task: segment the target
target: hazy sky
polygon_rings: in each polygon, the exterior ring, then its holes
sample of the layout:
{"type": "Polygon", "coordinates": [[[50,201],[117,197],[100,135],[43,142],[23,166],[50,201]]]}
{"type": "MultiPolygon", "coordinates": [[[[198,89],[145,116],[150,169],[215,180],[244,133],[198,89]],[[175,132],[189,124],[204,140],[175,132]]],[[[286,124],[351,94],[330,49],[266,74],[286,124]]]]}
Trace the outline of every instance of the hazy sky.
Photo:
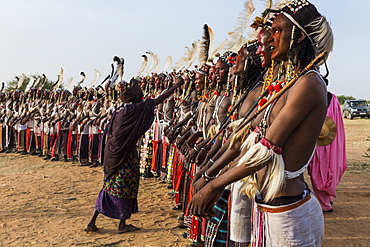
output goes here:
{"type": "MultiPolygon", "coordinates": [[[[61,67],[64,69],[64,83],[73,76],[73,84],[81,80],[80,72],[84,71],[87,75],[86,84],[94,79],[94,68],[102,72],[99,82],[110,73],[110,66],[115,55],[125,58],[125,79],[136,76],[143,60],[140,56],[147,51],[151,51],[159,55],[161,62],[160,70],[164,68],[168,55],[172,56],[174,65],[185,53],[185,46],[191,46],[192,42],[202,37],[205,22],[214,30],[216,46],[227,38],[227,33],[233,30],[237,23],[237,19],[242,10],[245,0],[189,0],[185,1],[169,0],[139,0],[135,1],[121,0],[26,0],[0,0],[0,34],[2,38],[0,48],[0,80],[7,82],[21,73],[30,74],[46,74],[49,79],[56,80],[61,67]]],[[[368,16],[370,1],[364,0],[349,1],[345,0],[313,0],[319,11],[329,19],[334,32],[334,50],[328,60],[330,72],[329,81],[329,90],[338,95],[351,96],[370,100],[370,84],[365,74],[368,69],[369,53],[365,40],[369,41],[370,33],[367,28],[370,23],[368,16]]],[[[264,1],[254,0],[255,10],[251,20],[264,10],[264,1]]],[[[252,31],[250,27],[245,34],[246,37],[252,31]]]]}

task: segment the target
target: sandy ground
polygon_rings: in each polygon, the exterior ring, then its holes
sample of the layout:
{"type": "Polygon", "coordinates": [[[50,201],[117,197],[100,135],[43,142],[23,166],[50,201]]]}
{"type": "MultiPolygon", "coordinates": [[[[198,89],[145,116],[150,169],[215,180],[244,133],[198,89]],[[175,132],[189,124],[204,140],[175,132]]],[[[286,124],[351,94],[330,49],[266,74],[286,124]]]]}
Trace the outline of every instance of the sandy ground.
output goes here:
{"type": "MultiPolygon", "coordinates": [[[[190,242],[181,235],[186,231],[177,227],[179,211],[172,210],[173,206],[167,185],[155,179],[148,179],[142,180],[139,194],[139,211],[127,222],[141,228],[137,231],[117,235],[116,230],[118,221],[100,215],[97,221],[98,231],[93,233],[85,233],[83,229],[92,214],[96,197],[102,185],[103,174],[100,168],[81,167],[70,163],[45,161],[38,157],[16,154],[1,154],[0,156],[0,246],[153,246],[157,247],[174,246],[186,246],[190,242]]],[[[347,139],[348,168],[337,189],[338,193],[333,205],[334,213],[325,213],[325,235],[324,246],[370,246],[370,180],[369,176],[370,168],[370,157],[365,157],[365,152],[370,146],[370,119],[357,119],[353,120],[345,120],[347,139]]]]}

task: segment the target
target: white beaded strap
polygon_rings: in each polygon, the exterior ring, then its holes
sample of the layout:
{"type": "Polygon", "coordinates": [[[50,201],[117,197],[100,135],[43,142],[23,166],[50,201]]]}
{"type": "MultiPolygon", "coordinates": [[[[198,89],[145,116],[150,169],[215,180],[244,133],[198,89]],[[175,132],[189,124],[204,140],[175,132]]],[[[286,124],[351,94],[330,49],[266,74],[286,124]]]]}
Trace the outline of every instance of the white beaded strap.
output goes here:
{"type": "Polygon", "coordinates": [[[304,172],[307,167],[309,163],[309,162],[307,163],[298,170],[293,172],[285,170],[284,169],[285,178],[288,179],[293,179],[299,176],[304,172]]]}

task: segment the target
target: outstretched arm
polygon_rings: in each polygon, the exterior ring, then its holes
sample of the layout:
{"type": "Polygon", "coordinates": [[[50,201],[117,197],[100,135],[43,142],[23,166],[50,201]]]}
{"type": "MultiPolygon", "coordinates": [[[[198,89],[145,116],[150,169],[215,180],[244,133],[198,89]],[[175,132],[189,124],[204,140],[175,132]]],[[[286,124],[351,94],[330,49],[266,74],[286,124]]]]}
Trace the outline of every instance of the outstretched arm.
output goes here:
{"type": "Polygon", "coordinates": [[[154,100],[154,104],[157,105],[161,103],[167,98],[179,87],[183,84],[184,84],[184,81],[182,77],[177,77],[175,82],[174,86],[173,86],[160,95],[155,99],[154,100]]]}

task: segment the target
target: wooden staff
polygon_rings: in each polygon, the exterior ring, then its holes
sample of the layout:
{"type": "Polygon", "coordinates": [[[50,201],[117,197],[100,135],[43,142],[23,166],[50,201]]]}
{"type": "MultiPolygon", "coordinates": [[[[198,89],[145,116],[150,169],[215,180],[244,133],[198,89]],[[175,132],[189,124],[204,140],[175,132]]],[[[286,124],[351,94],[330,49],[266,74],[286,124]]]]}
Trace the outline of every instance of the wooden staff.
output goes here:
{"type": "MultiPolygon", "coordinates": [[[[252,85],[251,84],[250,90],[244,93],[237,103],[227,115],[225,116],[220,125],[220,128],[218,132],[212,137],[210,141],[208,141],[206,145],[208,145],[212,143],[216,138],[218,136],[222,133],[222,131],[226,129],[226,128],[230,123],[231,119],[230,118],[236,109],[238,109],[250,92],[255,89],[258,85],[262,76],[266,73],[267,69],[265,69],[258,77],[252,85]]],[[[247,113],[246,116],[250,115],[253,110],[257,104],[260,99],[259,98],[256,102],[247,113]]],[[[264,97],[268,91],[266,89],[265,92],[259,97],[264,97]]]]}

